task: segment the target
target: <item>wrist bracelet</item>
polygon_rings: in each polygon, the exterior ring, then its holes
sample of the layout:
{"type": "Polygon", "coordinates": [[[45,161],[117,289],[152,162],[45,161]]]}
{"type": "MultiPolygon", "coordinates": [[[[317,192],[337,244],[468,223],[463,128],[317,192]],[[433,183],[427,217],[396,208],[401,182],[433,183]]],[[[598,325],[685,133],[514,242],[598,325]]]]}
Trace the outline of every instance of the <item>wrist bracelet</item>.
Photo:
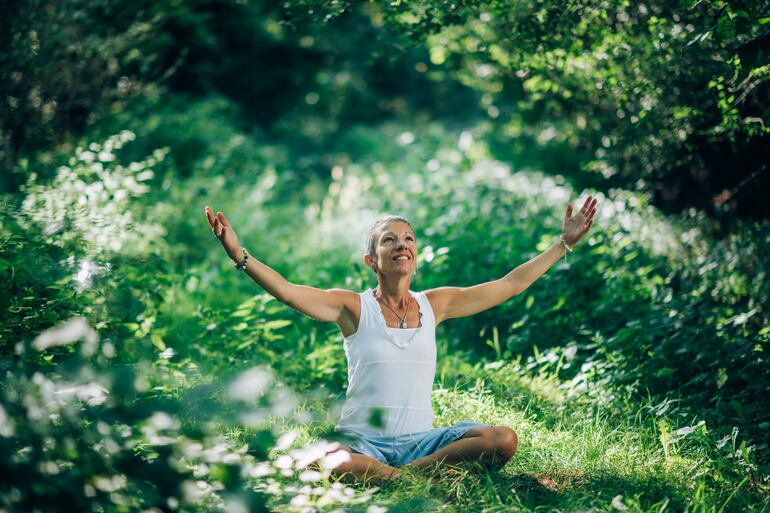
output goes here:
{"type": "Polygon", "coordinates": [[[565,262],[567,259],[567,254],[568,252],[572,252],[572,247],[566,243],[566,242],[562,233],[560,236],[560,242],[563,247],[565,251],[565,262]]]}
{"type": "Polygon", "coordinates": [[[235,268],[238,270],[245,270],[247,266],[248,260],[248,254],[246,249],[245,248],[241,248],[244,256],[243,261],[239,263],[237,261],[235,264],[235,268]]]}

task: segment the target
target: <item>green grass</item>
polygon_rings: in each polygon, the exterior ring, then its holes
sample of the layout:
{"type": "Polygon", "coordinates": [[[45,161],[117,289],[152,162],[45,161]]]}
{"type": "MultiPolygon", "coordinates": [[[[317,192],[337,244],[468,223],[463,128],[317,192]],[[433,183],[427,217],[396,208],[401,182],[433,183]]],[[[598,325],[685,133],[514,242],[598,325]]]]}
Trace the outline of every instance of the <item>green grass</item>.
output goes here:
{"type": "MultiPolygon", "coordinates": [[[[591,394],[575,392],[552,376],[535,377],[511,364],[492,369],[470,364],[458,357],[448,357],[439,363],[443,381],[437,381],[433,397],[436,426],[447,426],[465,418],[513,428],[519,436],[518,454],[499,471],[492,471],[473,464],[444,466],[432,472],[409,473],[376,489],[369,502],[340,509],[340,505],[318,508],[323,511],[366,511],[370,505],[406,512],[484,512],[512,511],[615,512],[620,511],[656,513],[681,511],[705,513],[770,511],[768,485],[757,473],[748,472],[736,462],[730,463],[714,451],[709,441],[716,436],[700,428],[674,441],[661,435],[664,425],[675,425],[677,418],[657,417],[652,405],[641,405],[622,414],[609,415],[610,409],[597,405],[591,394]]],[[[298,447],[317,440],[329,423],[318,422],[302,425],[286,421],[273,425],[277,432],[295,431],[299,433],[294,445],[298,447]]],[[[302,409],[311,414],[323,413],[324,404],[306,402],[302,409]]],[[[302,511],[279,500],[271,505],[278,511],[302,511]]],[[[351,484],[357,492],[373,489],[362,484],[351,484]]]]}

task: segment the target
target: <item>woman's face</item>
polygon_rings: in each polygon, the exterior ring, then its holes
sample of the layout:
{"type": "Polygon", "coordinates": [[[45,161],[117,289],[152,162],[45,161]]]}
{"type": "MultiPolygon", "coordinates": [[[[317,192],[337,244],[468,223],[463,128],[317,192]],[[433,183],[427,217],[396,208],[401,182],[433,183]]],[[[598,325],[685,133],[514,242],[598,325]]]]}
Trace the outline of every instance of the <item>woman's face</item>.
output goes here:
{"type": "Polygon", "coordinates": [[[376,258],[372,259],[370,265],[375,265],[377,270],[384,274],[410,274],[415,270],[417,250],[415,233],[407,223],[396,221],[389,221],[380,226],[375,233],[376,258]]]}

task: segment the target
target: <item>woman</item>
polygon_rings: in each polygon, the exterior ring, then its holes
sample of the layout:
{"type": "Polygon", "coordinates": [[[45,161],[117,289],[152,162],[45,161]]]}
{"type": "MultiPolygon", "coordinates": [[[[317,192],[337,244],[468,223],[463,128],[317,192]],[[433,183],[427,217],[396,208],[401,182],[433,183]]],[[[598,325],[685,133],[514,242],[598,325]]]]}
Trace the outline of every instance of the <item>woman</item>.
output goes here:
{"type": "Polygon", "coordinates": [[[279,301],[317,320],[335,322],[342,332],[348,365],[349,384],[340,421],[334,429],[353,441],[343,448],[351,458],[333,470],[335,474],[351,474],[356,478],[377,483],[399,476],[407,466],[416,469],[443,463],[457,463],[468,460],[491,464],[505,464],[517,450],[517,435],[510,427],[488,425],[465,420],[447,428],[434,428],[430,396],[435,372],[435,327],[445,320],[472,315],[498,305],[523,291],[545,272],[589,230],[596,211],[596,200],[589,196],[575,216],[571,204],[567,206],[560,238],[541,254],[515,268],[502,278],[469,287],[442,287],[422,292],[409,291],[410,281],[416,270],[417,247],[415,234],[407,219],[389,215],[377,221],[369,232],[364,262],[377,276],[377,287],[361,293],[340,289],[323,290],[290,283],[278,273],[249,255],[239,244],[235,232],[220,211],[215,216],[208,206],[204,211],[213,232],[236,265],[279,301]]]}

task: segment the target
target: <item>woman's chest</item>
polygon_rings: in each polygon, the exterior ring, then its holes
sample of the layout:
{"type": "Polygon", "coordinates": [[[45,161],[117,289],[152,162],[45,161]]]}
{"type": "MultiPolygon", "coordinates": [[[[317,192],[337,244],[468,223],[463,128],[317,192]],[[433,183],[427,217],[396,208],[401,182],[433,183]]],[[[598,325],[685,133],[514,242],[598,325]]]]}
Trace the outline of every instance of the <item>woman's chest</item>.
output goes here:
{"type": "Polygon", "coordinates": [[[422,361],[428,363],[435,363],[436,357],[436,351],[435,338],[425,329],[419,329],[416,333],[411,330],[389,329],[379,336],[372,337],[359,347],[359,357],[366,361],[422,361]]]}

